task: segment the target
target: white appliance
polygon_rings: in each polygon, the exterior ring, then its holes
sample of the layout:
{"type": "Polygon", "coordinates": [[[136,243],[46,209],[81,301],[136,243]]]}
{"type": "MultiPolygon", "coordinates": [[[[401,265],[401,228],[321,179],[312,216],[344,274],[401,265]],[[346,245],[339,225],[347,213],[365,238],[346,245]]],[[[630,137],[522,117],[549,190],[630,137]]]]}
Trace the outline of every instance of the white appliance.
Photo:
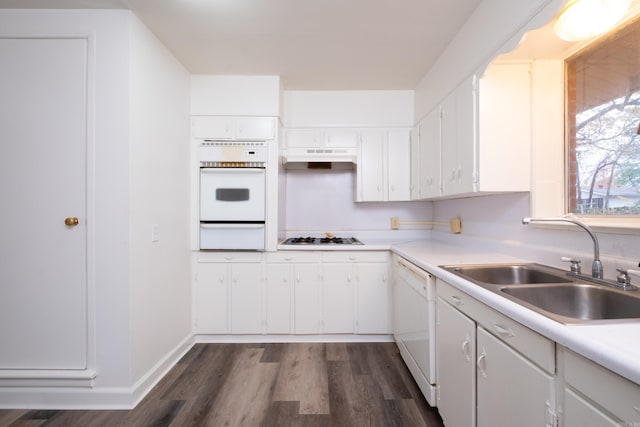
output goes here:
{"type": "Polygon", "coordinates": [[[431,406],[436,406],[435,332],[436,322],[435,302],[436,298],[435,277],[400,256],[394,255],[393,260],[395,277],[394,292],[394,334],[400,353],[426,399],[431,406]]]}
{"type": "Polygon", "coordinates": [[[220,249],[225,250],[234,249],[265,250],[266,188],[266,173],[267,147],[265,142],[226,142],[205,140],[200,147],[200,249],[220,249]]]}

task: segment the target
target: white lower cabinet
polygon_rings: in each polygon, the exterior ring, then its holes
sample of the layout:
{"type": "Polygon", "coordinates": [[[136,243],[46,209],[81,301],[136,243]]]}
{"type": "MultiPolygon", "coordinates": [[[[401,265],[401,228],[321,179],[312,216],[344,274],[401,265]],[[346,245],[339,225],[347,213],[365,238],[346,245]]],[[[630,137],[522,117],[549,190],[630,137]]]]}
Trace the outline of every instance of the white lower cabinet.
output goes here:
{"type": "Polygon", "coordinates": [[[355,277],[353,265],[349,262],[324,262],[322,267],[323,319],[323,332],[329,334],[339,333],[350,334],[354,332],[355,302],[355,293],[354,289],[355,281],[355,277]]]}
{"type": "Polygon", "coordinates": [[[265,253],[239,252],[203,252],[196,255],[196,276],[194,288],[194,322],[196,334],[365,334],[390,334],[390,302],[388,280],[388,251],[283,251],[265,253]]]}
{"type": "Polygon", "coordinates": [[[293,265],[294,289],[294,322],[295,326],[294,331],[297,334],[318,334],[322,332],[322,318],[321,263],[301,263],[293,265]]]}
{"type": "Polygon", "coordinates": [[[265,311],[266,315],[265,330],[266,334],[288,334],[292,333],[292,317],[291,312],[292,304],[293,282],[291,272],[291,265],[284,263],[267,263],[266,272],[266,307],[265,311]]]}
{"type": "Polygon", "coordinates": [[[476,326],[475,322],[440,298],[436,302],[437,315],[436,354],[437,386],[437,405],[439,412],[447,426],[475,426],[475,406],[463,402],[476,402],[476,326]]]}
{"type": "Polygon", "coordinates": [[[556,426],[555,389],[555,344],[551,341],[481,303],[443,281],[437,280],[437,352],[436,371],[439,410],[446,427],[465,426],[492,427],[497,426],[556,426]]]}
{"type": "Polygon", "coordinates": [[[197,264],[195,291],[195,331],[199,334],[220,334],[237,333],[247,334],[262,333],[262,323],[263,312],[262,305],[264,276],[262,258],[260,253],[220,253],[210,254],[200,254],[197,264]]]}
{"type": "Polygon", "coordinates": [[[205,334],[225,334],[229,333],[228,316],[228,275],[226,263],[198,263],[195,291],[195,329],[196,333],[205,334]]]}
{"type": "Polygon", "coordinates": [[[553,376],[545,372],[501,340],[488,332],[482,327],[477,328],[477,423],[478,427],[509,426],[555,426],[550,410],[554,397],[554,380],[553,376]]]}
{"type": "Polygon", "coordinates": [[[266,254],[266,322],[265,333],[270,334],[310,334],[321,333],[321,299],[319,294],[320,288],[321,271],[320,254],[316,252],[276,252],[266,254]]]}
{"type": "Polygon", "coordinates": [[[362,251],[358,252],[345,252],[337,251],[323,253],[323,332],[328,334],[337,333],[384,334],[390,333],[389,321],[390,315],[389,285],[388,281],[389,269],[388,260],[389,256],[387,252],[362,251]]]}
{"type": "Polygon", "coordinates": [[[614,420],[605,414],[595,405],[568,388],[564,389],[564,419],[563,426],[568,427],[620,427],[621,423],[614,420]]]}
{"type": "Polygon", "coordinates": [[[558,351],[558,356],[564,380],[564,407],[562,411],[561,425],[565,427],[617,426],[640,426],[640,386],[597,364],[561,346],[558,351]]]}
{"type": "Polygon", "coordinates": [[[389,270],[388,257],[386,253],[377,254],[381,259],[376,262],[364,262],[355,264],[356,272],[356,319],[355,326],[357,334],[388,334],[392,333],[391,326],[391,308],[389,278],[389,270]]]}
{"type": "Polygon", "coordinates": [[[264,280],[263,265],[260,263],[229,263],[231,274],[230,290],[231,310],[231,334],[259,334],[263,333],[264,321],[263,299],[264,285],[264,280]]]}

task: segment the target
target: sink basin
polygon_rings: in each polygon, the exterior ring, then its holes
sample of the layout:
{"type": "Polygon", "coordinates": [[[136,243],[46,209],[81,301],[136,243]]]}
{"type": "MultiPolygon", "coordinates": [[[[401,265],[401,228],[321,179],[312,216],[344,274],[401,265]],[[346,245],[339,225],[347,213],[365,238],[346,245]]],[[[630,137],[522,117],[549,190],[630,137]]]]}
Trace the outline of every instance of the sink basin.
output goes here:
{"type": "Polygon", "coordinates": [[[523,264],[498,264],[476,265],[446,266],[444,268],[468,280],[478,283],[496,285],[563,283],[568,283],[572,282],[562,270],[558,270],[535,263],[527,263],[523,264]]]}
{"type": "Polygon", "coordinates": [[[631,319],[640,318],[640,298],[636,295],[605,288],[595,285],[579,283],[561,284],[511,287],[507,286],[500,288],[501,292],[523,302],[535,311],[543,310],[549,313],[572,319],[556,318],[552,315],[547,316],[565,323],[576,322],[571,319],[586,320],[631,319]]]}

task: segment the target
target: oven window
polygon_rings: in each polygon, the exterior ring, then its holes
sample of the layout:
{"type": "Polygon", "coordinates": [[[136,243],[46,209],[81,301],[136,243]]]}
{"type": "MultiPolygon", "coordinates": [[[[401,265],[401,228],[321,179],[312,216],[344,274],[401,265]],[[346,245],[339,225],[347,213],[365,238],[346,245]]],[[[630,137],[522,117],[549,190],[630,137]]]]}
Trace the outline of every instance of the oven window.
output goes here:
{"type": "Polygon", "coordinates": [[[250,193],[248,188],[216,188],[216,200],[219,201],[235,202],[238,201],[248,201],[250,193]]]}

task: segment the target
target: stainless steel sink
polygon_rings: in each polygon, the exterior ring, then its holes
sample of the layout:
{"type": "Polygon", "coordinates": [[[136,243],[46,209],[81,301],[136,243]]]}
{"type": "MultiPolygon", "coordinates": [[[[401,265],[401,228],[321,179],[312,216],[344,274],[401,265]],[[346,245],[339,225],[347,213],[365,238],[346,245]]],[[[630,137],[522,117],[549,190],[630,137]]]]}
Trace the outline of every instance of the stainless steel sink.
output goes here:
{"type": "Polygon", "coordinates": [[[584,320],[631,319],[640,318],[640,299],[634,294],[585,283],[573,283],[571,284],[560,284],[525,286],[505,286],[500,288],[501,292],[521,301],[534,310],[539,311],[538,309],[545,311],[548,316],[567,323],[571,323],[573,319],[584,320]],[[558,318],[554,315],[565,317],[570,319],[558,318]]]}
{"type": "Polygon", "coordinates": [[[467,280],[547,317],[562,323],[580,323],[596,321],[631,319],[640,320],[640,291],[624,291],[597,283],[590,283],[577,276],[573,276],[560,269],[536,263],[517,263],[515,264],[505,264],[445,265],[441,267],[467,280]]]}
{"type": "Polygon", "coordinates": [[[495,285],[520,284],[561,283],[569,283],[573,281],[567,277],[566,273],[561,270],[535,263],[525,263],[523,264],[498,264],[476,265],[446,266],[442,266],[446,269],[466,279],[477,283],[495,285]]]}

